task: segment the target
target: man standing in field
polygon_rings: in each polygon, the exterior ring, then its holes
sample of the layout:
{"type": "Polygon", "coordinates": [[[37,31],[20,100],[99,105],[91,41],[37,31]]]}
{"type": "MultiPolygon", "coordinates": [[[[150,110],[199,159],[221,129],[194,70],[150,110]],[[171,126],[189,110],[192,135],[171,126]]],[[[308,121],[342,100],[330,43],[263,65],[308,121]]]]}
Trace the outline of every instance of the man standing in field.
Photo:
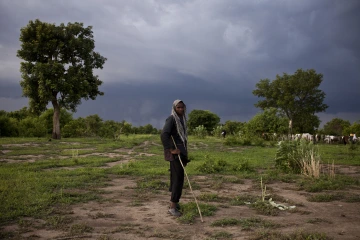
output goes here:
{"type": "Polygon", "coordinates": [[[183,166],[185,167],[189,161],[187,155],[188,157],[187,148],[187,128],[186,109],[186,105],[180,100],[175,100],[172,106],[171,115],[167,118],[164,126],[161,133],[161,140],[164,148],[164,152],[165,160],[170,162],[170,184],[169,191],[171,192],[170,207],[168,211],[171,215],[176,217],[181,216],[179,202],[182,194],[182,190],[184,182],[184,170],[183,166]]]}

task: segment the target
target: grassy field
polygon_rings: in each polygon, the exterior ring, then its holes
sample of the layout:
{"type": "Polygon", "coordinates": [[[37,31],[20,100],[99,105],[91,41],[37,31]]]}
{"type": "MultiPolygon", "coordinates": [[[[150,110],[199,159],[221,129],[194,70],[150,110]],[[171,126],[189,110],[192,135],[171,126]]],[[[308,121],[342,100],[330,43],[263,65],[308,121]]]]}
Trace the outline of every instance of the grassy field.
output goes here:
{"type": "MultiPolygon", "coordinates": [[[[34,138],[0,138],[0,224],[1,230],[0,239],[23,239],[26,232],[35,231],[27,219],[40,219],[44,224],[36,228],[55,229],[49,226],[66,226],[59,228],[65,236],[79,236],[94,231],[84,225],[75,225],[72,220],[67,221],[61,209],[67,209],[79,204],[94,202],[101,203],[107,201],[104,189],[109,186],[114,179],[130,179],[136,183],[136,196],[134,195],[131,203],[133,207],[142,206],[144,200],[154,198],[158,194],[167,194],[168,182],[168,165],[164,160],[159,135],[131,135],[118,140],[88,138],[53,140],[34,138]],[[7,226],[16,226],[16,230],[9,231],[7,226]]],[[[359,208],[360,195],[351,191],[339,192],[354,188],[359,190],[359,172],[355,170],[355,175],[337,174],[331,178],[325,170],[319,179],[292,174],[285,174],[274,168],[277,145],[267,143],[263,146],[225,146],[222,139],[214,138],[198,139],[190,136],[189,142],[190,162],[186,169],[188,176],[193,179],[192,188],[203,192],[198,196],[204,216],[214,216],[219,207],[225,208],[242,205],[246,202],[255,202],[250,206],[257,213],[267,216],[277,215],[278,210],[260,201],[261,194],[264,190],[260,183],[267,186],[276,183],[291,183],[296,191],[302,191],[309,195],[306,201],[313,202],[323,202],[340,201],[354,203],[359,208]],[[227,184],[243,184],[249,180],[252,192],[257,192],[257,195],[224,196],[218,193],[226,188],[227,184]],[[206,192],[200,176],[206,178],[206,192]]],[[[223,217],[212,222],[209,227],[237,226],[243,229],[263,229],[259,231],[250,231],[248,236],[258,239],[333,239],[324,233],[315,233],[311,231],[278,232],[278,224],[258,217],[238,219],[223,217]]],[[[360,166],[360,146],[328,145],[318,143],[317,148],[321,156],[321,160],[324,165],[347,166],[360,166]]],[[[175,220],[179,224],[193,224],[200,219],[196,206],[190,199],[183,207],[183,216],[175,220]]],[[[235,233],[225,230],[217,231],[210,232],[204,239],[232,239],[235,233]]],[[[110,233],[100,235],[94,235],[89,239],[112,239],[110,233]]],[[[181,239],[177,236],[154,234],[155,238],[170,239],[181,239]]],[[[274,194],[272,199],[279,201],[284,200],[278,195],[274,194]]],[[[138,228],[129,221],[129,229],[138,228]]],[[[184,189],[189,194],[189,187],[186,182],[184,189]]],[[[143,232],[137,236],[149,237],[143,232]]],[[[34,232],[33,238],[42,236],[34,232]]],[[[137,234],[130,230],[125,233],[137,234]]]]}

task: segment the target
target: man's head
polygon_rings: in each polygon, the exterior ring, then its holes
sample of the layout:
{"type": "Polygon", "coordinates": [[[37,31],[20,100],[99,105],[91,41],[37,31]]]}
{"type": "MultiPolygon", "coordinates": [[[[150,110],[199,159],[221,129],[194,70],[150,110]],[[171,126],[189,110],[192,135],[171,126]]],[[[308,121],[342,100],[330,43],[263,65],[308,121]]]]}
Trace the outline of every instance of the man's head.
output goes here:
{"type": "Polygon", "coordinates": [[[186,111],[186,105],[182,102],[184,101],[179,100],[175,100],[173,104],[173,108],[176,113],[179,117],[184,115],[186,111]]]}

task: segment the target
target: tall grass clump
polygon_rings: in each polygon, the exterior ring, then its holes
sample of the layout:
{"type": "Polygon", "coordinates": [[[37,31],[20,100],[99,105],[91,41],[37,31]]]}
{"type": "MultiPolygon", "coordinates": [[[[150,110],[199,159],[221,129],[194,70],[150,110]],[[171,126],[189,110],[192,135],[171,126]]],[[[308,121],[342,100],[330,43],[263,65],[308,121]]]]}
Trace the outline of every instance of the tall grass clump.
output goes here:
{"type": "Polygon", "coordinates": [[[320,174],[320,156],[318,151],[312,143],[305,140],[298,141],[279,141],[278,148],[276,153],[275,162],[276,167],[284,171],[299,174],[303,174],[312,177],[319,178],[320,174]]]}

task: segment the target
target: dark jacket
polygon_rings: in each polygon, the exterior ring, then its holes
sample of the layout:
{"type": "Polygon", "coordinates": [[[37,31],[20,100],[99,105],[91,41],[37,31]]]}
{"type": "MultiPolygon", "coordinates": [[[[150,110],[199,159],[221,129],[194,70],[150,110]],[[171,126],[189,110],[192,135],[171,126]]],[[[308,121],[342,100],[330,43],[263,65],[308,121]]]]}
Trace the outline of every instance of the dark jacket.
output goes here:
{"type": "Polygon", "coordinates": [[[174,160],[174,155],[170,153],[171,148],[172,149],[176,149],[173,140],[174,139],[178,149],[180,149],[181,154],[181,158],[183,161],[187,160],[187,142],[183,143],[180,136],[177,131],[176,124],[174,117],[171,114],[166,120],[163,128],[161,134],[161,139],[164,149],[164,154],[165,160],[170,161],[174,160]],[[173,138],[172,140],[171,135],[173,138]]]}

